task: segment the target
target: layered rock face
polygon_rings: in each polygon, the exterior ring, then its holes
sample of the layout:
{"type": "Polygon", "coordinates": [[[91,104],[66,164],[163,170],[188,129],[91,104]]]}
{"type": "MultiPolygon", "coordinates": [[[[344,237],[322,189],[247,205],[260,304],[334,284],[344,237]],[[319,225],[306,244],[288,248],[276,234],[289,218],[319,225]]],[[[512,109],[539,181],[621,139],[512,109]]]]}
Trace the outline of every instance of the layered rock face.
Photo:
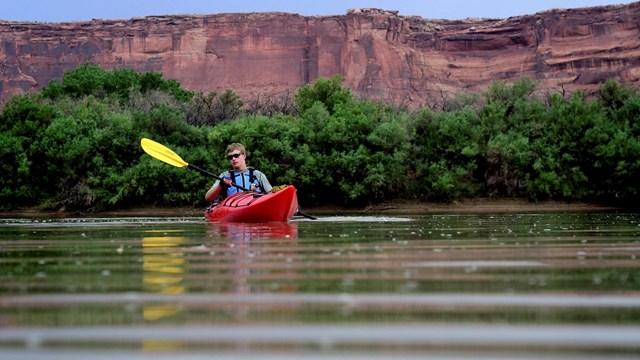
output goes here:
{"type": "Polygon", "coordinates": [[[125,67],[140,71],[161,71],[165,78],[178,80],[185,89],[208,92],[230,89],[243,96],[293,89],[322,77],[331,77],[339,73],[346,78],[345,84],[359,96],[420,107],[459,92],[484,90],[496,80],[513,81],[525,75],[538,80],[544,89],[569,91],[580,89],[591,91],[608,78],[638,84],[640,74],[640,2],[627,5],[548,11],[528,16],[498,19],[435,20],[412,16],[400,16],[397,12],[374,9],[353,9],[340,16],[307,17],[288,13],[260,13],[168,16],[67,23],[34,23],[0,22],[0,101],[14,94],[40,89],[55,78],[85,62],[96,63],[107,69],[125,67]]]}

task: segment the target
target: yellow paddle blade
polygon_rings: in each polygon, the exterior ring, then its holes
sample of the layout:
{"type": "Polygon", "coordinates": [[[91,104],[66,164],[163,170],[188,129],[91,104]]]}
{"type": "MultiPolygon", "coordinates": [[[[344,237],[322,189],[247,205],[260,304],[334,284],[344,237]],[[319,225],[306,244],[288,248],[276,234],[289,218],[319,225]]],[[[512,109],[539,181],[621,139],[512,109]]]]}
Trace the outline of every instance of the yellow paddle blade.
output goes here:
{"type": "Polygon", "coordinates": [[[147,138],[142,138],[141,142],[141,146],[146,153],[155,158],[168,164],[178,167],[185,167],[189,164],[186,162],[178,155],[175,152],[161,144],[147,138]]]}

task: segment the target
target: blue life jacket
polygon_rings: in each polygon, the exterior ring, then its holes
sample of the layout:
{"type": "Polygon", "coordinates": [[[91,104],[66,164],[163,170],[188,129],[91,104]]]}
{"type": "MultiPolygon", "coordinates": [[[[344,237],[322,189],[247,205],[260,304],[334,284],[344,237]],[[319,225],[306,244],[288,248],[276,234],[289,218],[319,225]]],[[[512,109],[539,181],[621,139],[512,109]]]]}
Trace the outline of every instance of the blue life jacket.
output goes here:
{"type": "MultiPolygon", "coordinates": [[[[254,169],[250,168],[243,172],[235,172],[234,170],[230,170],[229,173],[233,183],[244,187],[251,190],[253,184],[256,192],[265,192],[258,180],[254,174],[254,169]]],[[[244,191],[234,186],[230,186],[232,187],[227,188],[227,192],[226,196],[229,196],[235,193],[244,191]]]]}

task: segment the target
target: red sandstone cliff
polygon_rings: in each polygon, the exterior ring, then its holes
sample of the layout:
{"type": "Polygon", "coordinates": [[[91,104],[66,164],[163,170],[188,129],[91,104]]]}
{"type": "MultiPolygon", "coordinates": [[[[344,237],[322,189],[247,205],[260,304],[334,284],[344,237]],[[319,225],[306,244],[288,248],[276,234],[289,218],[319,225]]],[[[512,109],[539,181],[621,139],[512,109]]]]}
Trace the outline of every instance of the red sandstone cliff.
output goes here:
{"type": "Polygon", "coordinates": [[[139,71],[159,71],[167,78],[177,79],[186,89],[209,92],[230,88],[240,94],[295,88],[319,78],[342,74],[355,93],[364,97],[422,105],[434,97],[470,90],[484,90],[492,81],[513,80],[525,75],[540,81],[544,88],[572,90],[578,88],[591,90],[608,77],[638,84],[640,72],[640,1],[629,5],[546,11],[532,15],[502,19],[471,19],[452,21],[400,16],[396,12],[373,9],[355,9],[342,16],[307,17],[288,13],[260,13],[146,17],[127,20],[96,20],[89,22],[57,23],[24,23],[0,21],[0,100],[5,100],[11,95],[40,88],[83,62],[95,62],[106,68],[127,67],[139,71]]]}

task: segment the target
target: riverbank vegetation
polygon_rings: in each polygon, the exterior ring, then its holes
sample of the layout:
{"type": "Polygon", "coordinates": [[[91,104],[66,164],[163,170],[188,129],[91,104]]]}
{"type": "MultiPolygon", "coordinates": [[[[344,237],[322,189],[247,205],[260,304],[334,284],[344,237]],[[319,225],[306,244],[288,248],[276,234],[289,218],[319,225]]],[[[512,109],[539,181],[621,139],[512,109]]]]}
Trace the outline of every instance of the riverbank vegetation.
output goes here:
{"type": "Polygon", "coordinates": [[[409,109],[380,102],[357,99],[339,78],[321,79],[294,92],[242,99],[231,90],[221,93],[196,93],[181,88],[179,83],[154,72],[140,73],[125,69],[108,71],[90,63],[66,73],[61,81],[53,81],[39,93],[19,95],[8,100],[0,113],[0,205],[4,210],[25,207],[90,211],[143,206],[204,206],[203,195],[214,179],[163,163],[144,154],[138,143],[145,136],[168,146],[188,162],[219,174],[229,166],[223,154],[228,143],[241,142],[248,148],[248,163],[266,173],[274,185],[293,184],[299,189],[300,203],[307,206],[327,205],[356,206],[401,198],[445,202],[468,197],[485,197],[592,202],[623,205],[640,201],[640,94],[634,86],[609,80],[594,94],[550,92],[539,89],[534,81],[525,77],[512,84],[495,81],[484,94],[459,94],[443,101],[440,109],[409,109]]]}

